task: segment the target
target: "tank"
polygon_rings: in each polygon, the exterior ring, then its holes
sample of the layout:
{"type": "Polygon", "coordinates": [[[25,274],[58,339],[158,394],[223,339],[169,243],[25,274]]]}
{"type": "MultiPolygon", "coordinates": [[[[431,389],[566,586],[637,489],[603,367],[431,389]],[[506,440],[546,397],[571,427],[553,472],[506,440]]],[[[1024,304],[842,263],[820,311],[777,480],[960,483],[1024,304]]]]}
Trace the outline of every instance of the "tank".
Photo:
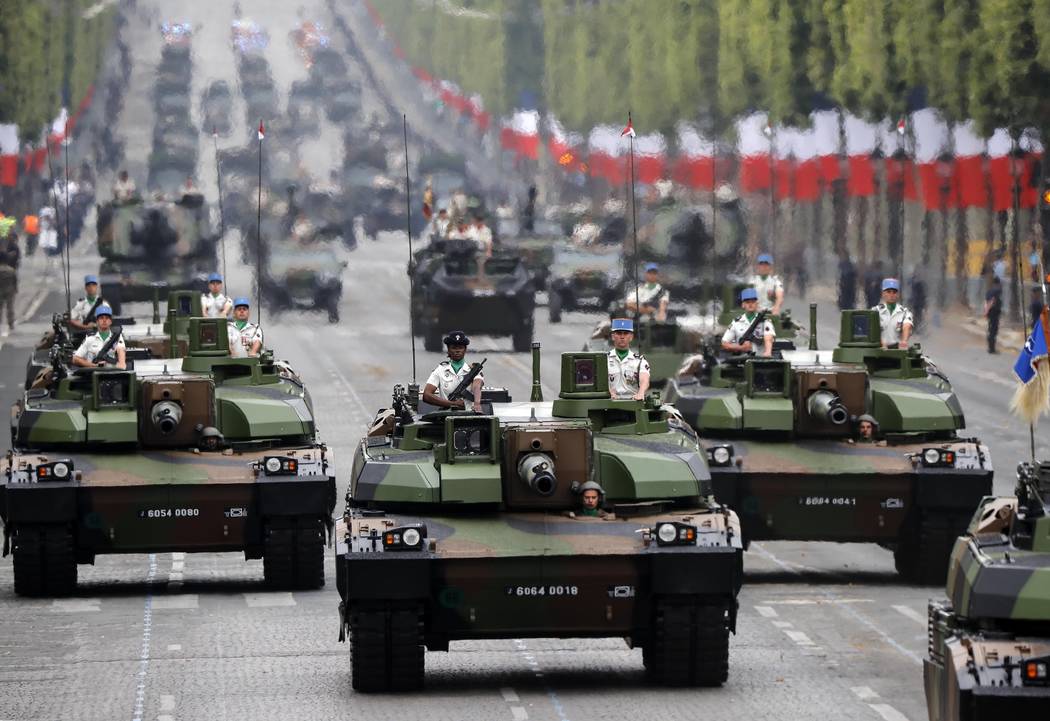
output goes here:
{"type": "Polygon", "coordinates": [[[426,351],[441,351],[441,338],[451,328],[460,329],[469,334],[511,336],[515,352],[527,352],[532,344],[535,291],[530,273],[519,255],[497,251],[490,258],[478,253],[472,240],[434,241],[416,256],[414,265],[409,271],[413,276],[413,312],[416,333],[423,336],[426,351]]]}
{"type": "Polygon", "coordinates": [[[78,564],[93,563],[98,554],[218,551],[242,552],[247,559],[262,559],[265,581],[272,588],[317,588],[324,584],[324,545],[335,503],[333,453],[318,439],[309,394],[294,371],[267,352],[257,358],[229,358],[226,319],[190,318],[188,355],[181,358],[135,361],[130,369],[61,369],[48,387],[30,389],[12,409],[12,449],[0,462],[0,518],[4,523],[5,547],[13,556],[15,592],[23,596],[64,596],[76,590],[78,564]]]}
{"type": "Polygon", "coordinates": [[[946,600],[929,602],[929,652],[924,662],[924,682],[929,721],[974,721],[1003,718],[1010,714],[1026,714],[1032,718],[1044,717],[1050,705],[1050,504],[1050,462],[1019,464],[1015,496],[983,498],[965,533],[956,542],[948,567],[946,600]]]}
{"type": "Polygon", "coordinates": [[[961,405],[948,380],[915,345],[908,349],[881,349],[879,320],[875,311],[855,310],[842,312],[840,343],[834,351],[816,351],[816,336],[812,336],[812,350],[783,351],[778,358],[737,357],[708,365],[702,357],[668,383],[665,397],[699,433],[711,463],[716,498],[739,510],[746,540],[778,539],[877,543],[893,550],[897,570],[907,581],[927,585],[942,584],[953,541],[965,528],[975,506],[992,488],[993,470],[988,448],[976,438],[964,436],[965,420],[961,405]],[[875,418],[879,429],[872,443],[857,437],[857,418],[865,413],[875,418]]]}
{"type": "Polygon", "coordinates": [[[593,310],[605,312],[620,298],[623,281],[621,249],[618,245],[599,243],[588,246],[580,246],[568,241],[555,244],[548,282],[548,315],[551,323],[560,323],[563,312],[581,310],[593,310]]]}
{"type": "Polygon", "coordinates": [[[395,387],[392,408],[382,411],[356,450],[344,517],[337,524],[336,575],[340,598],[341,638],[350,640],[353,687],[360,692],[416,689],[424,683],[425,651],[448,650],[450,641],[463,639],[617,637],[640,649],[649,679],[669,685],[718,686],[728,678],[729,634],[735,632],[743,553],[737,515],[711,498],[710,475],[694,434],[650,401],[610,400],[605,354],[583,352],[562,354],[560,397],[546,404],[540,397],[536,348],[532,403],[483,402],[484,413],[449,411],[414,415],[402,387],[395,387]],[[590,516],[580,509],[579,490],[601,489],[605,503],[590,516]]]}
{"type": "Polygon", "coordinates": [[[318,310],[326,313],[330,323],[340,322],[339,306],[342,295],[342,274],[347,264],[327,241],[315,240],[306,244],[287,243],[273,244],[266,256],[266,268],[263,278],[263,295],[268,307],[276,312],[287,310],[318,310]]]}
{"type": "Polygon", "coordinates": [[[97,224],[99,253],[102,257],[99,275],[104,295],[118,313],[122,302],[149,301],[153,296],[153,288],[158,285],[166,289],[203,289],[205,277],[216,268],[217,234],[210,221],[209,207],[200,194],[190,194],[173,201],[165,199],[146,201],[139,199],[125,203],[112,202],[99,206],[97,224]]]}

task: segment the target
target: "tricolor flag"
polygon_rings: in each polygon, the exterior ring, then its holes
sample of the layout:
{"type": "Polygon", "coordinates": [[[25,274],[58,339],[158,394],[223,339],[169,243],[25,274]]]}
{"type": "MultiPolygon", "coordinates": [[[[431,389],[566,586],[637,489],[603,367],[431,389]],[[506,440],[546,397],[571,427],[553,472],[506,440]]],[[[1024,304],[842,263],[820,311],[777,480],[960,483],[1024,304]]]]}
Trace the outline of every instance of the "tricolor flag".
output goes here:
{"type": "Polygon", "coordinates": [[[264,140],[265,135],[265,131],[263,121],[261,121],[258,130],[258,139],[260,142],[264,140]]]}
{"type": "Polygon", "coordinates": [[[1035,320],[1032,331],[1018,357],[1013,369],[1015,374],[1022,384],[1015,392],[1010,404],[1011,410],[1030,424],[1035,422],[1041,415],[1050,411],[1050,362],[1048,362],[1048,348],[1050,348],[1050,313],[1045,305],[1043,310],[1035,320]]]}
{"type": "Polygon", "coordinates": [[[629,115],[628,122],[625,128],[621,132],[620,137],[627,136],[631,138],[637,137],[635,132],[630,114],[629,115]]]}

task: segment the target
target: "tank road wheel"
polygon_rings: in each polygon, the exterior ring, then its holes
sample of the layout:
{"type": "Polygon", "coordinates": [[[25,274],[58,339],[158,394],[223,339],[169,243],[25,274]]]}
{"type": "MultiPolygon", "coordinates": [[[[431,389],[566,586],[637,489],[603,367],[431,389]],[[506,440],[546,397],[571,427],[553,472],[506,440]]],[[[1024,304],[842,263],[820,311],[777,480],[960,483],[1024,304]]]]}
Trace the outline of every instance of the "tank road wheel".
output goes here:
{"type": "Polygon", "coordinates": [[[321,520],[317,518],[303,517],[286,519],[272,519],[267,522],[264,534],[264,551],[263,555],[264,577],[266,584],[273,588],[299,590],[317,589],[324,586],[324,528],[321,520]]]}
{"type": "Polygon", "coordinates": [[[69,596],[75,591],[77,580],[77,568],[73,535],[65,525],[24,525],[15,528],[13,551],[13,564],[15,592],[21,596],[69,596]]]}
{"type": "Polygon", "coordinates": [[[533,328],[531,324],[521,326],[519,330],[513,333],[512,338],[512,342],[513,350],[520,353],[525,352],[530,352],[533,339],[533,328]]]}
{"type": "Polygon", "coordinates": [[[961,520],[948,513],[919,509],[918,514],[911,516],[902,528],[894,555],[895,568],[908,583],[927,586],[939,586],[945,583],[950,554],[957,537],[963,533],[968,519],[961,520]]]}
{"type": "Polygon", "coordinates": [[[655,682],[673,686],[718,686],[724,683],[728,676],[729,630],[728,613],[724,603],[700,603],[691,599],[657,601],[654,610],[654,621],[649,640],[643,650],[643,659],[648,677],[655,682]]]}
{"type": "Polygon", "coordinates": [[[560,291],[551,286],[549,290],[548,307],[549,322],[553,324],[560,323],[562,319],[563,296],[560,291]]]}
{"type": "Polygon", "coordinates": [[[404,607],[380,606],[367,606],[354,609],[350,615],[350,627],[352,686],[358,692],[409,691],[423,686],[425,662],[424,656],[422,608],[414,604],[404,607]]]}

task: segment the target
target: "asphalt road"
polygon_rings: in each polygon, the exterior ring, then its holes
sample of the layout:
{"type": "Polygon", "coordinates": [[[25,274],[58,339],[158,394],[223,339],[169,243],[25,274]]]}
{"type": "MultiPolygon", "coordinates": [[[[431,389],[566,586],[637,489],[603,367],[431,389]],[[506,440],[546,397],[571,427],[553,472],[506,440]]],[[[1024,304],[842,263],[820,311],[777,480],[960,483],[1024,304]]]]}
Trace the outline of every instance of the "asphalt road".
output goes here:
{"type": "MultiPolygon", "coordinates": [[[[892,554],[874,545],[755,543],[745,557],[746,578],[736,636],[731,641],[729,682],[720,689],[680,690],[648,687],[643,680],[641,655],[618,640],[513,640],[453,643],[450,653],[428,653],[425,691],[394,697],[357,695],[350,689],[348,648],[339,643],[332,558],[324,591],[270,594],[263,588],[261,563],[229,554],[166,554],[99,557],[94,566],[82,566],[78,595],[68,600],[28,600],[14,597],[11,562],[0,561],[0,719],[386,719],[683,719],[924,719],[921,662],[926,647],[925,603],[943,590],[902,585],[893,572],[892,554]]],[[[347,482],[352,449],[377,408],[388,405],[393,384],[411,381],[413,368],[408,335],[406,239],[392,233],[363,243],[349,258],[340,325],[330,326],[321,315],[263,317],[268,346],[293,363],[310,385],[322,435],[335,450],[341,486],[347,482]]],[[[998,468],[996,490],[1010,490],[1014,463],[1027,456],[1027,431],[1007,411],[1012,357],[985,355],[981,338],[955,331],[946,319],[942,329],[922,341],[957,385],[972,431],[989,444],[998,468]]],[[[52,313],[65,307],[58,276],[35,258],[26,261],[19,307],[24,322],[0,344],[0,390],[14,401],[29,351],[52,313]]],[[[149,138],[149,65],[159,57],[156,3],[139,2],[128,31],[137,64],[121,126],[129,141],[129,156],[143,164],[149,138]]],[[[224,3],[187,2],[185,15],[200,24],[197,63],[206,70],[194,95],[212,78],[236,78],[227,36],[231,15],[224,3]]],[[[307,73],[285,39],[296,20],[295,4],[258,0],[243,4],[269,27],[273,41],[267,51],[281,92],[307,73]]],[[[553,327],[541,308],[536,317],[537,338],[544,347],[544,393],[552,396],[557,380],[557,352],[580,348],[597,317],[575,312],[553,327]]],[[[473,355],[489,358],[485,378],[522,398],[530,391],[529,358],[510,351],[510,339],[479,339],[470,347],[473,355]]],[[[304,151],[322,178],[338,159],[338,129],[326,123],[321,137],[304,151]]],[[[98,267],[89,225],[73,254],[73,280],[98,267]]],[[[236,295],[250,288],[250,267],[232,266],[228,287],[236,295]]],[[[418,345],[415,377],[421,380],[441,358],[418,345]]],[[[821,345],[830,346],[837,323],[827,303],[822,303],[821,345]]],[[[204,150],[210,139],[202,139],[201,179],[214,175],[204,150]]],[[[366,102],[382,110],[381,97],[366,94],[366,102]]],[[[323,4],[317,15],[330,26],[323,4]]],[[[803,303],[791,302],[801,317],[803,303]]]]}

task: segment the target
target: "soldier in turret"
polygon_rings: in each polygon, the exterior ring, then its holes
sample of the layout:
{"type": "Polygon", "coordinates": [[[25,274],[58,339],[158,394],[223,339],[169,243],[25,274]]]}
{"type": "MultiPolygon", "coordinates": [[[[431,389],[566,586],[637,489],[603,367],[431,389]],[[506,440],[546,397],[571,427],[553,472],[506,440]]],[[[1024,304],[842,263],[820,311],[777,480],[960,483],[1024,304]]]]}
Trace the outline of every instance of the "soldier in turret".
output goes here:
{"type": "Polygon", "coordinates": [[[632,319],[618,318],[612,320],[611,335],[614,348],[608,352],[608,373],[610,394],[613,399],[623,399],[643,400],[648,392],[650,385],[650,364],[639,352],[629,349],[634,336],[634,325],[632,319]]]}
{"type": "Polygon", "coordinates": [[[726,330],[721,341],[721,346],[723,350],[733,353],[749,353],[753,351],[755,343],[762,342],[762,356],[771,356],[775,334],[775,330],[771,321],[764,319],[748,334],[748,330],[755,323],[758,313],[759,300],[758,293],[754,288],[746,288],[740,292],[740,302],[744,313],[733,321],[726,330]]]}
{"type": "Polygon", "coordinates": [[[881,340],[883,348],[908,348],[914,325],[912,311],[899,302],[900,292],[900,281],[895,278],[885,278],[882,283],[882,302],[871,309],[878,312],[881,329],[881,340]]]}
{"type": "Polygon", "coordinates": [[[97,308],[108,304],[101,296],[98,278],[95,274],[88,274],[84,278],[85,295],[76,302],[70,312],[69,325],[77,330],[94,330],[96,326],[94,315],[97,308]]]}
{"type": "Polygon", "coordinates": [[[660,284],[659,267],[656,263],[650,262],[645,266],[645,283],[638,286],[637,292],[632,288],[624,299],[625,306],[628,313],[636,312],[643,315],[651,315],[658,321],[665,321],[669,302],[669,291],[660,284]]]}
{"type": "Polygon", "coordinates": [[[233,307],[231,300],[223,292],[223,276],[218,273],[211,273],[208,278],[208,292],[202,294],[201,300],[204,316],[213,318],[228,317],[233,307]]]}
{"type": "Polygon", "coordinates": [[[234,310],[234,320],[227,325],[230,356],[236,358],[256,357],[260,354],[264,339],[262,330],[257,324],[249,322],[250,310],[250,300],[246,297],[239,297],[233,300],[234,310]]]}
{"type": "MultiPolygon", "coordinates": [[[[446,346],[448,359],[440,362],[428,378],[422,393],[422,400],[434,406],[450,409],[467,409],[467,402],[462,398],[450,401],[447,396],[458,386],[460,382],[470,371],[470,366],[464,358],[470,339],[461,331],[451,331],[442,339],[446,346]]],[[[472,382],[470,390],[473,399],[470,403],[474,410],[480,410],[480,396],[484,378],[479,372],[472,382]]]]}
{"type": "Polygon", "coordinates": [[[776,315],[780,314],[784,298],[784,285],[779,276],[773,274],[773,259],[771,255],[763,253],[756,258],[756,272],[751,279],[751,284],[758,294],[758,309],[768,311],[776,315]]]}
{"type": "Polygon", "coordinates": [[[126,369],[125,343],[121,337],[112,342],[112,309],[107,305],[100,305],[95,312],[95,319],[98,329],[95,333],[88,335],[73,355],[72,360],[73,364],[80,367],[113,367],[121,369],[126,369]]]}

